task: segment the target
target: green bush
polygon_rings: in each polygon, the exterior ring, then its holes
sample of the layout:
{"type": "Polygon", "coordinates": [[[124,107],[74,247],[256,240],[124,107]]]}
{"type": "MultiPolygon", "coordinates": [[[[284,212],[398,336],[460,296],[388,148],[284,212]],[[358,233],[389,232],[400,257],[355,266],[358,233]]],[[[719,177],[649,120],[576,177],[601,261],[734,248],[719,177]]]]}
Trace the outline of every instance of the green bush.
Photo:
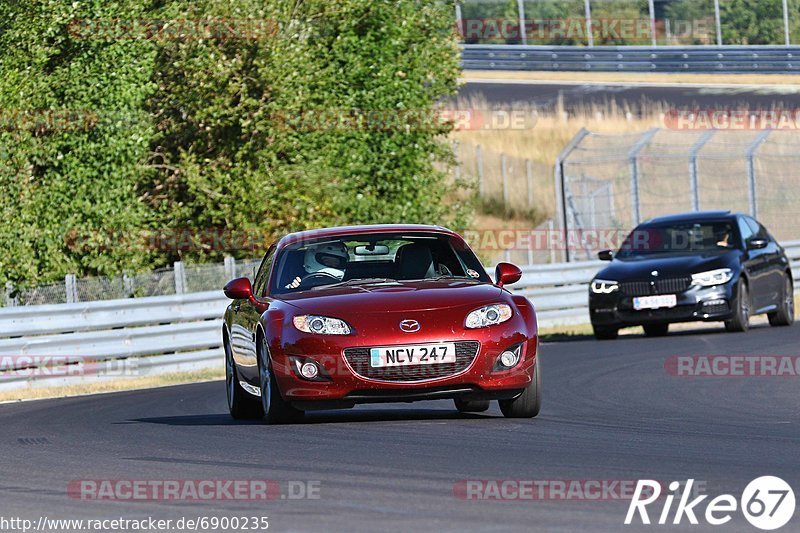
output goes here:
{"type": "MultiPolygon", "coordinates": [[[[462,227],[469,211],[444,173],[453,158],[443,140],[451,126],[437,121],[424,127],[296,128],[286,118],[335,110],[339,113],[379,111],[386,115],[421,112],[426,116],[444,98],[455,93],[459,67],[452,4],[438,2],[345,0],[241,0],[73,2],[69,0],[27,0],[0,6],[0,114],[0,182],[6,194],[0,200],[4,221],[0,242],[6,252],[0,260],[0,282],[34,283],[62,277],[65,273],[108,274],[158,267],[178,259],[219,260],[226,252],[218,249],[152,250],[140,241],[142,230],[194,232],[229,230],[264,235],[265,240],[287,231],[326,225],[386,222],[442,223],[462,227]],[[97,35],[97,22],[114,19],[261,20],[270,31],[256,39],[231,37],[151,39],[97,35]],[[79,127],[39,127],[18,121],[23,110],[36,116],[69,112],[86,118],[79,127]],[[80,26],[81,19],[95,21],[95,26],[80,26]]],[[[255,255],[253,250],[241,250],[238,255],[255,255]]]]}

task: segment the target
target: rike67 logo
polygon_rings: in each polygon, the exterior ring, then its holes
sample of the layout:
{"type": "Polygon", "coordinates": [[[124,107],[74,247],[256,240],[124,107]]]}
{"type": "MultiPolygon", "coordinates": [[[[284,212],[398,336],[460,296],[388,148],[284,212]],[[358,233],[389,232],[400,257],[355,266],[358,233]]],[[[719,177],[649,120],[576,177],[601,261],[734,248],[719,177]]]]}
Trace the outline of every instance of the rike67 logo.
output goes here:
{"type": "MultiPolygon", "coordinates": [[[[704,512],[701,512],[702,505],[709,495],[701,495],[690,501],[694,479],[689,479],[685,484],[685,488],[679,493],[684,484],[674,481],[668,485],[668,492],[663,499],[663,504],[658,515],[653,517],[657,524],[664,525],[668,523],[679,526],[685,518],[692,525],[699,525],[698,516],[704,518],[706,523],[713,525],[723,525],[730,522],[739,509],[750,524],[761,530],[776,530],[789,522],[795,511],[795,495],[790,485],[780,478],[771,476],[764,476],[751,481],[744,490],[739,501],[732,495],[724,494],[716,497],[707,502],[704,512]],[[673,513],[673,503],[677,496],[678,502],[673,513]]],[[[651,511],[657,511],[658,505],[652,505],[662,498],[662,486],[660,482],[652,480],[639,480],[625,518],[625,525],[630,525],[638,519],[645,525],[651,525],[651,518],[648,512],[648,506],[652,506],[651,511]]]]}

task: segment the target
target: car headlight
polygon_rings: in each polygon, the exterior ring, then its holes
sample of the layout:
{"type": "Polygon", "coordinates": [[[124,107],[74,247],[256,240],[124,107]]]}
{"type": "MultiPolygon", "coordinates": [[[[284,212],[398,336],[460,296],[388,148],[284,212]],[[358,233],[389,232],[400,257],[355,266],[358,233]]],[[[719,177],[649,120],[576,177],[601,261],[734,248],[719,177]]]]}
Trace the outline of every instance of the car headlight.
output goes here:
{"type": "Polygon", "coordinates": [[[324,335],[347,335],[351,333],[351,330],[347,323],[339,319],[321,316],[311,315],[302,315],[293,317],[293,323],[296,329],[303,332],[324,335]]]}
{"type": "Polygon", "coordinates": [[[733,276],[733,271],[728,268],[713,270],[692,275],[692,284],[697,286],[706,287],[714,286],[724,284],[730,281],[733,276]]]}
{"type": "Polygon", "coordinates": [[[615,292],[619,290],[619,283],[615,281],[611,281],[598,279],[594,279],[591,284],[591,291],[595,294],[610,294],[615,292]]]}
{"type": "Polygon", "coordinates": [[[502,323],[510,319],[512,315],[512,311],[510,306],[505,304],[494,304],[477,309],[471,312],[467,316],[465,326],[470,329],[474,329],[486,327],[502,323]]]}

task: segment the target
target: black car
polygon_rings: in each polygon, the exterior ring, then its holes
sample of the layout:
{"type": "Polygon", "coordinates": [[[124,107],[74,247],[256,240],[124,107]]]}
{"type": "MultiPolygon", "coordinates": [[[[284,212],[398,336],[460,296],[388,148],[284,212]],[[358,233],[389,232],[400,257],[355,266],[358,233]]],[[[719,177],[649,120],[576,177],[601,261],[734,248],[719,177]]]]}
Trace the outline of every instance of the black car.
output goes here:
{"type": "Polygon", "coordinates": [[[596,339],[616,339],[620,328],[642,325],[647,336],[665,336],[671,323],[698,321],[723,321],[728,331],[747,331],[751,315],[767,314],[772,326],[788,326],[794,322],[793,280],[789,261],[783,249],[762,225],[749,216],[727,212],[696,212],[657,218],[640,225],[626,239],[618,252],[604,251],[599,254],[600,259],[611,261],[610,265],[598,273],[590,286],[589,302],[591,321],[596,339]]]}

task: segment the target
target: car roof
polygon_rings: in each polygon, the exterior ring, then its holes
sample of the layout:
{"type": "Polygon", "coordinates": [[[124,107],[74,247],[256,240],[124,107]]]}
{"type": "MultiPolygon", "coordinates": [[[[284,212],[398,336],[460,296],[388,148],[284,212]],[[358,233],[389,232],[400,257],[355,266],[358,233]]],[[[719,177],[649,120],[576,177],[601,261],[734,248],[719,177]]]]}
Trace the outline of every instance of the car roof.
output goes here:
{"type": "Polygon", "coordinates": [[[725,220],[731,220],[738,216],[738,215],[729,211],[703,211],[701,212],[691,212],[664,216],[651,219],[644,223],[648,225],[653,224],[680,222],[699,222],[724,219],[725,220]]]}
{"type": "Polygon", "coordinates": [[[460,238],[458,234],[451,230],[442,226],[415,224],[379,224],[375,225],[354,225],[315,229],[288,234],[279,241],[278,246],[283,247],[299,241],[314,240],[339,237],[349,235],[395,234],[400,233],[433,233],[446,235],[460,238]]]}

